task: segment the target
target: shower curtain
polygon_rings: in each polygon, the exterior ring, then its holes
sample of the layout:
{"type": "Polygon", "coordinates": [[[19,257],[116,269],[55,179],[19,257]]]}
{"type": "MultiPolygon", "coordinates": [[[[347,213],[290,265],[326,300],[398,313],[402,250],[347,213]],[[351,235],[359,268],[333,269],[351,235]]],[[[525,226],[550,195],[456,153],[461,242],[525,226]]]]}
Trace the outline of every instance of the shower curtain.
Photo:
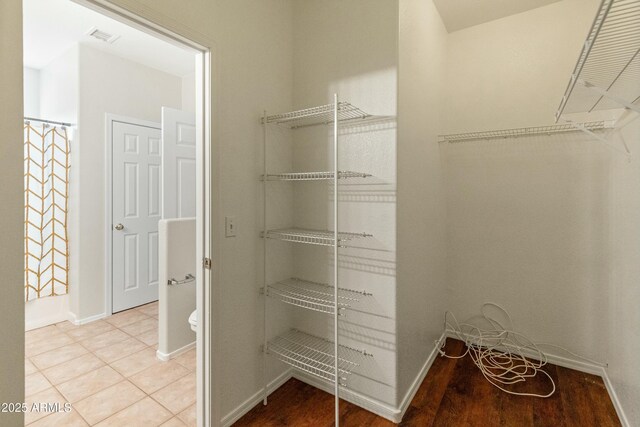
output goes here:
{"type": "Polygon", "coordinates": [[[24,148],[25,228],[25,297],[26,301],[49,296],[68,294],[68,279],[69,257],[67,233],[68,196],[69,182],[69,142],[66,128],[44,124],[33,124],[27,121],[24,126],[24,148]]]}

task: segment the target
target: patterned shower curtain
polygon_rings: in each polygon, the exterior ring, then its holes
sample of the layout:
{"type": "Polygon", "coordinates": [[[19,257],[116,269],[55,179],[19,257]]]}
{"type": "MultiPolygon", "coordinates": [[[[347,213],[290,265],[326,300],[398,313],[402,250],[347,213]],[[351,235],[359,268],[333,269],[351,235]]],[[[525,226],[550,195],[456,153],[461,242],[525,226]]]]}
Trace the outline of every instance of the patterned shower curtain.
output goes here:
{"type": "Polygon", "coordinates": [[[68,196],[69,182],[69,142],[66,128],[41,124],[32,124],[25,121],[24,130],[25,244],[25,295],[26,301],[49,296],[68,294],[68,279],[69,257],[67,233],[68,196]]]}

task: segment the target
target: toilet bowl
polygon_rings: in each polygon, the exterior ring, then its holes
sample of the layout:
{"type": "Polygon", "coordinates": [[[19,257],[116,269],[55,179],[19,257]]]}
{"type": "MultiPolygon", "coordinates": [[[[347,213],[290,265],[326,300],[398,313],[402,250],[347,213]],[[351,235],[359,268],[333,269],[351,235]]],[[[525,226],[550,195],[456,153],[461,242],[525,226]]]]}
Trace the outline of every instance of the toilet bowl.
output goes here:
{"type": "Polygon", "coordinates": [[[197,331],[197,310],[194,310],[189,317],[188,321],[192,330],[195,332],[197,331]]]}

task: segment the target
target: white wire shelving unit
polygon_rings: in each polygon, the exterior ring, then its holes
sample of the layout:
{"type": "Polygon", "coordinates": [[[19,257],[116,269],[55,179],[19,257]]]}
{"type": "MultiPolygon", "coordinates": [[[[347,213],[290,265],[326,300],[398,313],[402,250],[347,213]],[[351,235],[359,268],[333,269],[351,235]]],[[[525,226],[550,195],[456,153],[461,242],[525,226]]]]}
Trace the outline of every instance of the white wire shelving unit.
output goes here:
{"type": "MultiPolygon", "coordinates": [[[[261,121],[263,128],[263,173],[261,177],[263,184],[263,217],[264,225],[261,235],[263,239],[263,278],[262,291],[265,295],[264,302],[264,339],[263,346],[265,354],[273,357],[299,370],[333,383],[335,419],[335,427],[339,426],[339,405],[340,387],[347,387],[347,376],[359,365],[357,361],[359,357],[372,356],[366,352],[340,345],[338,331],[340,311],[347,309],[364,298],[371,297],[370,293],[340,287],[338,268],[339,251],[351,240],[372,237],[368,234],[339,231],[338,210],[339,181],[343,179],[372,177],[365,172],[343,171],[339,169],[339,126],[370,121],[376,117],[346,102],[339,102],[336,93],[331,104],[274,115],[264,114],[261,121]],[[269,229],[268,194],[268,183],[273,181],[328,181],[334,190],[329,196],[333,198],[332,221],[334,230],[314,230],[297,228],[269,229]],[[332,141],[332,169],[325,171],[270,173],[268,161],[268,125],[277,125],[295,129],[307,128],[311,126],[330,125],[332,141]],[[268,283],[269,274],[268,253],[270,240],[328,247],[332,247],[331,266],[332,276],[328,283],[321,283],[295,278],[268,283]],[[333,320],[332,340],[311,335],[295,329],[271,339],[268,335],[269,306],[267,296],[300,308],[330,315],[333,320]]],[[[268,389],[267,360],[265,356],[264,361],[264,387],[263,404],[267,404],[268,389]]]]}
{"type": "Polygon", "coordinates": [[[565,114],[589,112],[623,107],[636,112],[640,112],[640,0],[602,0],[599,8],[556,113],[556,122],[560,121],[565,114]]]}
{"type": "Polygon", "coordinates": [[[263,117],[262,124],[274,124],[285,125],[293,129],[319,125],[328,125],[334,123],[334,117],[337,112],[337,121],[342,122],[366,120],[374,117],[358,108],[347,102],[337,102],[337,109],[335,104],[330,104],[279,114],[263,117]]]}
{"type": "MultiPolygon", "coordinates": [[[[266,237],[268,239],[273,239],[290,242],[313,245],[328,246],[336,246],[336,232],[329,230],[316,230],[293,228],[288,229],[280,229],[268,230],[260,237],[266,237]]],[[[362,238],[372,237],[372,234],[363,233],[337,232],[337,247],[345,247],[347,242],[355,239],[362,238]]]]}
{"type": "MultiPolygon", "coordinates": [[[[267,287],[267,296],[277,299],[285,303],[315,311],[333,315],[336,308],[333,301],[334,288],[327,284],[309,281],[296,278],[291,278],[286,280],[277,282],[272,284],[267,287]]],[[[348,309],[358,302],[372,294],[365,291],[361,291],[343,288],[338,288],[338,310],[340,315],[342,310],[348,309]]]]}
{"type": "MultiPolygon", "coordinates": [[[[333,171],[323,171],[321,172],[300,172],[269,174],[266,175],[266,181],[316,181],[329,180],[333,179],[335,175],[333,171]]],[[[373,176],[370,174],[351,171],[338,171],[338,179],[359,178],[367,178],[373,176]]],[[[262,175],[260,179],[265,180],[265,175],[262,175]]]]}
{"type": "Polygon", "coordinates": [[[571,132],[582,132],[586,131],[593,132],[601,131],[609,128],[612,125],[606,121],[595,121],[583,123],[573,123],[559,124],[544,126],[517,128],[472,132],[442,135],[439,135],[439,142],[444,143],[456,143],[477,140],[490,140],[514,138],[541,135],[549,135],[571,132]]]}
{"type": "Polygon", "coordinates": [[[363,351],[340,345],[336,346],[332,341],[293,329],[268,341],[266,353],[295,368],[312,375],[346,387],[348,378],[354,369],[360,366],[359,360],[365,357],[370,357],[371,355],[363,351]]]}

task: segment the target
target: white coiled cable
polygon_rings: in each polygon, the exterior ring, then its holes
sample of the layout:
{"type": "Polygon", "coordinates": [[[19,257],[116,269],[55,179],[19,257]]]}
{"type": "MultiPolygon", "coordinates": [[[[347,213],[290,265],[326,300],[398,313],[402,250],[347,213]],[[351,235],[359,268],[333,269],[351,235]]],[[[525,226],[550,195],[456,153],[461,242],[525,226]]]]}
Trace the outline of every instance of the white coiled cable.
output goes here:
{"type": "Polygon", "coordinates": [[[553,346],[589,362],[600,365],[601,363],[583,357],[569,351],[562,347],[551,344],[537,344],[524,335],[513,330],[511,318],[507,311],[499,305],[490,302],[482,305],[481,312],[481,319],[487,323],[488,327],[482,328],[468,322],[459,323],[454,315],[450,311],[445,312],[444,327],[446,331],[465,343],[466,349],[465,353],[459,356],[452,356],[445,353],[443,349],[446,342],[446,337],[441,344],[438,352],[444,357],[458,359],[469,355],[484,376],[492,385],[505,392],[514,395],[547,398],[554,394],[556,386],[552,377],[541,368],[547,364],[547,356],[538,346],[553,346]],[[551,390],[546,393],[524,392],[516,392],[508,390],[503,386],[519,383],[535,376],[539,373],[543,374],[550,382],[551,390]],[[493,307],[499,310],[509,323],[507,328],[486,313],[487,307],[493,307]]]}

